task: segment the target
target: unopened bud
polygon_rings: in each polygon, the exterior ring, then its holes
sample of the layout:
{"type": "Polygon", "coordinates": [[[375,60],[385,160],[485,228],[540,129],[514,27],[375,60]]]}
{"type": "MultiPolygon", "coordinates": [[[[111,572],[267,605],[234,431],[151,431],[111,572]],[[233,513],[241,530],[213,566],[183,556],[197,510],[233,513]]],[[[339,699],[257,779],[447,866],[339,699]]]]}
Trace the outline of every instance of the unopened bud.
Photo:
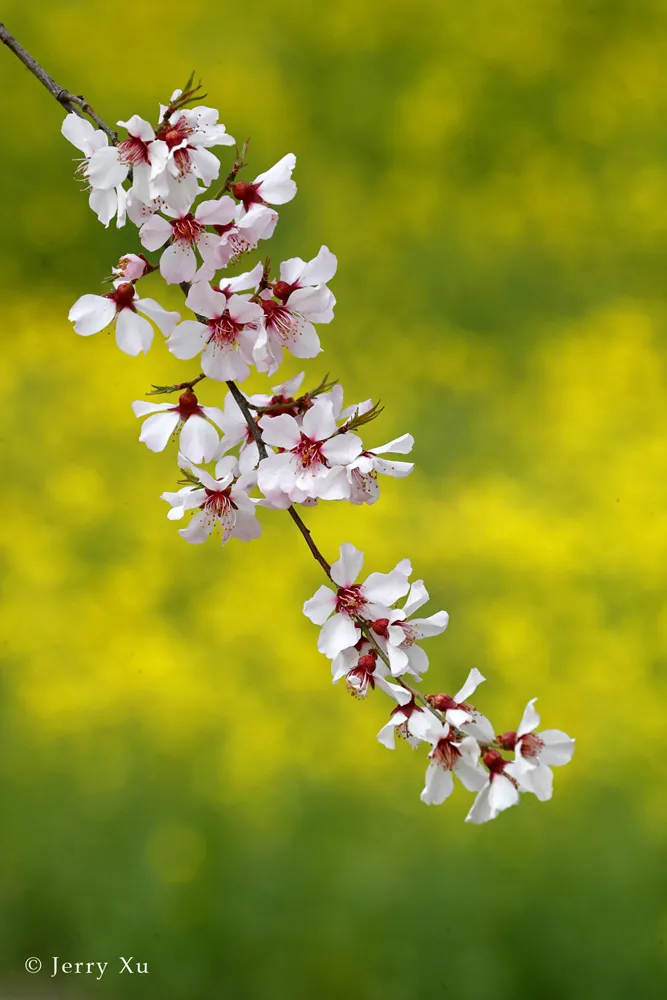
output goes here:
{"type": "Polygon", "coordinates": [[[517,742],[517,734],[513,731],[509,731],[497,736],[497,741],[504,750],[514,750],[517,742]]]}
{"type": "Polygon", "coordinates": [[[436,709],[440,711],[446,711],[457,707],[457,702],[450,696],[443,693],[426,695],[426,697],[428,702],[436,709]]]}
{"type": "Polygon", "coordinates": [[[371,674],[375,670],[377,655],[374,650],[360,657],[357,664],[357,668],[371,674]]]}
{"type": "Polygon", "coordinates": [[[389,618],[381,618],[371,623],[371,629],[377,634],[385,638],[388,638],[388,632],[389,618]]]}

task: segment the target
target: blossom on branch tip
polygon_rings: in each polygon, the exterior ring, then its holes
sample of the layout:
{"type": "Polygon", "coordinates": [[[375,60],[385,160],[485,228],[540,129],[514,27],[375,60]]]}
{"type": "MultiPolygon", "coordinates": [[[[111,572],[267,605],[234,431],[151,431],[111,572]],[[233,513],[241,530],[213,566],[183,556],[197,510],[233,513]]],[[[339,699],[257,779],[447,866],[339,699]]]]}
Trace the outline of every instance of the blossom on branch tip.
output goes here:
{"type": "Polygon", "coordinates": [[[553,787],[553,774],[550,767],[564,765],[570,761],[574,752],[575,740],[560,730],[547,730],[535,732],[540,723],[540,717],[534,706],[536,697],[528,702],[519,726],[516,732],[508,732],[498,737],[498,742],[503,749],[515,751],[515,776],[522,790],[534,793],[542,802],[551,798],[553,787]]]}
{"type": "Polygon", "coordinates": [[[480,713],[466,701],[486,678],[474,667],[470,672],[462,688],[452,697],[444,693],[426,696],[429,703],[436,709],[445,713],[446,720],[453,726],[476,738],[480,742],[488,743],[494,739],[494,730],[488,719],[480,713]]]}
{"type": "Polygon", "coordinates": [[[133,283],[119,282],[112,293],[104,295],[85,294],[71,307],[68,318],[74,325],[75,332],[83,336],[89,336],[102,331],[112,323],[115,329],[116,341],[119,348],[129,355],[135,356],[150,349],[154,334],[152,325],[139,312],[154,322],[165,336],[172,333],[180,318],[180,313],[167,311],[151,298],[138,298],[133,283]]]}
{"type": "Polygon", "coordinates": [[[389,617],[391,605],[409,591],[410,561],[405,559],[398,563],[394,570],[385,574],[376,572],[369,575],[364,584],[360,585],[354,582],[362,569],[364,555],[350,543],[342,543],[339,558],[331,567],[331,579],[337,587],[336,592],[324,585],[303,605],[303,612],[314,624],[322,626],[317,645],[320,652],[332,659],[345,649],[354,646],[362,636],[359,618],[369,621],[384,617],[389,617]]]}
{"type": "Polygon", "coordinates": [[[389,453],[407,454],[412,450],[414,439],[411,434],[405,434],[381,446],[364,452],[352,463],[348,467],[348,476],[351,485],[350,502],[354,504],[375,503],[379,496],[380,490],[378,479],[378,473],[403,479],[413,471],[414,463],[387,460],[379,456],[389,453]]]}
{"type": "Polygon", "coordinates": [[[296,164],[295,154],[289,153],[268,170],[257,176],[253,182],[238,181],[230,185],[230,189],[235,198],[241,203],[245,212],[249,211],[253,205],[261,204],[276,205],[282,205],[292,200],[296,194],[297,188],[291,176],[296,164]]]}
{"type": "Polygon", "coordinates": [[[244,542],[257,538],[261,535],[261,525],[256,518],[255,503],[248,495],[247,491],[253,484],[253,478],[237,477],[237,461],[230,456],[218,463],[215,478],[203,469],[191,465],[190,470],[198,480],[198,484],[186,487],[176,492],[166,492],[161,495],[172,507],[168,515],[171,520],[181,519],[187,511],[197,511],[187,527],[179,529],[179,534],[191,544],[202,544],[216,528],[220,526],[223,546],[232,536],[244,542]]]}
{"type": "Polygon", "coordinates": [[[148,416],[142,426],[139,440],[147,445],[150,450],[157,452],[164,450],[171,436],[180,428],[179,451],[192,463],[207,462],[213,459],[219,444],[219,435],[212,424],[222,427],[223,415],[218,407],[201,406],[192,388],[187,388],[181,395],[176,405],[169,403],[155,403],[141,400],[133,402],[132,408],[136,417],[148,416]]]}
{"type": "Polygon", "coordinates": [[[440,611],[426,618],[411,618],[430,598],[422,579],[412,584],[404,606],[398,609],[392,609],[387,621],[375,622],[371,626],[378,636],[381,643],[383,637],[387,641],[382,647],[386,649],[393,675],[398,676],[405,673],[410,673],[418,679],[428,669],[429,663],[428,657],[417,642],[423,639],[441,634],[447,627],[450,618],[446,611],[440,611]]]}
{"type": "Polygon", "coordinates": [[[206,323],[195,320],[185,320],[176,327],[167,343],[169,350],[179,359],[191,359],[201,352],[201,363],[203,372],[212,379],[220,381],[234,380],[243,381],[249,374],[253,356],[253,350],[258,334],[257,325],[261,318],[261,309],[246,296],[232,294],[229,298],[223,293],[215,290],[206,282],[196,282],[189,290],[186,303],[194,312],[206,319],[206,323]]]}

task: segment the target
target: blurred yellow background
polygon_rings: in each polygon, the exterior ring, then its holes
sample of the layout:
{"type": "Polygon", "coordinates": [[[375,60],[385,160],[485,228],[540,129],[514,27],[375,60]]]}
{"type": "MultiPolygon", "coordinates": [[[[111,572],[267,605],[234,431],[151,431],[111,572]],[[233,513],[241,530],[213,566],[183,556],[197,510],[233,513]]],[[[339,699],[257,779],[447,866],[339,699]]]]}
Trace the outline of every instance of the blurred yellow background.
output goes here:
{"type": "MultiPolygon", "coordinates": [[[[5,816],[0,828],[0,981],[7,996],[238,997],[244,1000],[402,1000],[454,996],[464,1000],[663,997],[667,962],[665,787],[662,747],[666,685],[667,394],[667,5],[661,0],[492,0],[287,1],[234,8],[207,1],[142,0],[124,9],[97,2],[5,1],[2,16],[8,28],[63,86],[85,95],[109,123],[138,113],[149,119],[194,67],[232,136],[251,137],[247,180],[291,150],[297,154],[298,198],[283,209],[271,256],[312,258],[324,242],[339,256],[336,320],[321,330],[325,353],[307,366],[307,387],[329,372],[343,382],[349,402],[372,395],[387,407],[363,438],[372,447],[408,430],[415,434],[415,473],[406,481],[383,479],[381,500],[371,509],[327,504],[304,515],[330,560],[345,539],[366,550],[368,570],[387,570],[406,554],[452,622],[444,637],[430,641],[426,690],[456,690],[472,665],[488,676],[477,700],[499,731],[515,728],[527,699],[538,694],[543,722],[577,736],[575,761],[557,772],[553,802],[527,801],[482,829],[465,826],[466,794],[437,809],[419,803],[425,760],[402,745],[392,755],[374,740],[388,707],[380,695],[358,704],[335,687],[301,606],[323,580],[288,517],[264,511],[261,541],[192,547],[179,538],[159,494],[175,486],[175,450],[154,456],[141,445],[130,405],[153,384],[180,381],[199,369],[171,358],[158,337],[147,358],[128,359],[105,334],[85,340],[72,334],[66,312],[80,294],[97,291],[121,254],[139,248],[135,230],[102,229],[73,177],[73,149],[59,134],[62,115],[52,98],[6,49],[0,52],[3,116],[2,365],[2,742],[0,770],[5,816]],[[30,955],[114,964],[102,980],[27,975],[22,965],[30,955]],[[117,975],[119,954],[150,962],[149,977],[117,975]]],[[[149,292],[177,309],[183,298],[149,278],[149,292]]],[[[205,382],[200,399],[219,406],[223,392],[205,382]]],[[[243,388],[263,391],[267,380],[255,375],[243,388]]],[[[290,359],[280,378],[301,369],[290,359]]]]}

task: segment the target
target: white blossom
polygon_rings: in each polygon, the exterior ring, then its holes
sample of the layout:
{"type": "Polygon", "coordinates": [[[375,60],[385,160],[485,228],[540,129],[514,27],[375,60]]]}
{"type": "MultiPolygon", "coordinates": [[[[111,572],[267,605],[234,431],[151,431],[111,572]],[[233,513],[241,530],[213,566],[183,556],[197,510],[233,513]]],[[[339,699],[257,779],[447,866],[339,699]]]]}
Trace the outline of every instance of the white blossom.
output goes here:
{"type": "Polygon", "coordinates": [[[339,558],[331,567],[331,579],[337,588],[336,592],[324,585],[320,587],[313,597],[304,603],[303,612],[313,623],[322,626],[318,641],[318,651],[332,659],[343,650],[355,645],[362,635],[358,620],[359,616],[369,621],[389,616],[391,604],[408,592],[411,567],[409,560],[404,559],[389,573],[371,573],[363,585],[354,583],[363,566],[364,555],[350,543],[341,544],[339,558]]]}
{"type": "Polygon", "coordinates": [[[187,511],[197,510],[187,527],[179,529],[179,534],[191,544],[200,544],[206,541],[216,527],[220,526],[223,546],[232,536],[244,542],[257,538],[261,535],[261,526],[256,517],[255,503],[248,495],[247,489],[252,485],[252,479],[236,478],[237,468],[236,460],[230,456],[218,463],[215,479],[204,469],[193,466],[189,467],[201,485],[187,486],[175,493],[165,492],[161,497],[172,505],[168,515],[170,520],[181,519],[187,511]]]}
{"type": "Polygon", "coordinates": [[[219,381],[234,380],[242,381],[249,376],[257,334],[257,325],[261,318],[261,310],[245,296],[234,294],[228,297],[223,293],[214,289],[206,282],[196,282],[189,290],[186,303],[193,311],[207,319],[206,323],[195,320],[185,320],[176,327],[167,343],[169,349],[178,359],[190,359],[201,353],[202,371],[211,378],[219,381]]]}
{"type": "Polygon", "coordinates": [[[148,350],[152,343],[154,332],[151,323],[138,313],[142,313],[155,323],[164,335],[168,335],[173,331],[180,318],[179,313],[166,311],[154,299],[138,297],[132,283],[120,282],[112,293],[105,295],[86,294],[79,298],[69,311],[69,319],[74,325],[75,332],[83,336],[90,336],[113,324],[118,347],[127,354],[135,356],[148,350]]]}
{"type": "Polygon", "coordinates": [[[344,467],[360,453],[362,445],[358,436],[351,433],[338,434],[330,400],[317,399],[311,408],[307,410],[300,425],[289,413],[262,417],[259,422],[264,441],[269,445],[283,450],[278,454],[272,455],[260,462],[258,473],[259,488],[265,495],[277,491],[286,495],[293,502],[301,502],[307,498],[344,499],[349,493],[349,485],[344,467]]]}
{"type": "Polygon", "coordinates": [[[148,416],[142,426],[139,440],[147,445],[150,450],[157,452],[164,450],[169,440],[176,431],[180,430],[179,450],[192,463],[207,462],[213,459],[219,444],[219,436],[214,426],[222,427],[223,415],[219,408],[200,405],[195,393],[189,387],[180,396],[176,405],[169,403],[156,403],[142,400],[133,402],[132,408],[136,417],[148,416]]]}

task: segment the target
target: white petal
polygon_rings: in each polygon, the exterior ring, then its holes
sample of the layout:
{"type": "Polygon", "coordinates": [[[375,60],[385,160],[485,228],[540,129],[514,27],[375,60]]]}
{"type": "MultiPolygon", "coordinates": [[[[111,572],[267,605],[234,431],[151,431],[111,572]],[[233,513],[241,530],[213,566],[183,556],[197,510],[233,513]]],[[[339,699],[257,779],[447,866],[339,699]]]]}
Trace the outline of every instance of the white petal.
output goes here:
{"type": "Polygon", "coordinates": [[[107,189],[116,187],[122,183],[128,175],[129,169],[127,165],[120,162],[118,148],[111,146],[104,146],[96,151],[91,157],[88,164],[87,173],[88,180],[93,188],[107,189]]]}
{"type": "Polygon", "coordinates": [[[336,613],[323,624],[318,640],[317,647],[320,652],[332,659],[342,650],[355,645],[359,638],[360,631],[349,617],[340,613],[336,613]]]}
{"type": "Polygon", "coordinates": [[[534,707],[537,698],[533,698],[528,703],[525,709],[520,723],[516,731],[518,738],[536,729],[540,722],[540,717],[534,707]]]}
{"type": "Polygon", "coordinates": [[[312,440],[323,441],[330,437],[337,429],[331,402],[325,398],[319,398],[315,403],[305,414],[302,424],[303,433],[312,440]]]}
{"type": "Polygon", "coordinates": [[[161,305],[151,298],[142,298],[135,300],[134,304],[136,308],[154,322],[163,334],[168,336],[173,332],[180,319],[180,315],[178,312],[165,310],[161,305]]]}
{"type": "Polygon", "coordinates": [[[575,740],[562,731],[556,730],[545,730],[538,734],[544,745],[540,753],[540,761],[545,764],[551,766],[560,766],[569,762],[573,755],[575,747],[575,740]]]}
{"type": "Polygon", "coordinates": [[[396,569],[387,574],[377,573],[371,573],[363,585],[363,592],[368,600],[390,606],[394,604],[397,599],[407,594],[409,587],[408,577],[396,569]]]}
{"type": "Polygon", "coordinates": [[[259,422],[265,443],[275,447],[280,447],[290,450],[300,442],[300,430],[296,420],[290,414],[280,414],[274,417],[264,417],[259,422]]]}
{"type": "Polygon", "coordinates": [[[141,429],[139,440],[147,445],[152,452],[161,452],[166,446],[180,419],[178,412],[172,411],[170,412],[160,412],[148,417],[144,422],[141,429]]]}
{"type": "Polygon", "coordinates": [[[155,214],[148,217],[141,227],[139,233],[140,241],[145,248],[151,251],[157,250],[166,243],[173,233],[173,229],[169,222],[160,215],[155,214]]]}
{"type": "Polygon", "coordinates": [[[219,442],[219,437],[213,426],[201,416],[194,414],[186,420],[180,434],[180,450],[192,461],[196,463],[211,461],[219,442]]]}
{"type": "Polygon", "coordinates": [[[437,805],[443,803],[449,796],[453,790],[454,784],[452,773],[434,761],[431,761],[427,767],[425,786],[420,796],[421,800],[428,805],[432,804],[437,805]]]}
{"type": "Polygon", "coordinates": [[[334,582],[341,587],[348,587],[352,585],[358,576],[362,568],[364,560],[364,554],[348,541],[340,545],[339,558],[331,567],[331,575],[334,582]]]}
{"type": "Polygon", "coordinates": [[[177,326],[167,342],[168,349],[176,357],[182,360],[188,360],[194,357],[206,346],[210,331],[208,326],[193,320],[185,320],[177,326]]]}
{"type": "Polygon", "coordinates": [[[61,127],[61,132],[64,137],[77,148],[86,154],[90,151],[92,141],[96,130],[90,122],[85,119],[81,118],[74,112],[70,112],[65,118],[61,127]]]}
{"type": "Polygon", "coordinates": [[[331,466],[336,465],[346,465],[355,460],[362,450],[363,445],[361,439],[356,435],[352,433],[346,433],[341,435],[337,435],[324,443],[321,448],[322,452],[331,466]]]}
{"type": "Polygon", "coordinates": [[[381,729],[377,734],[377,738],[379,742],[389,749],[395,750],[395,736],[396,728],[404,719],[398,715],[391,718],[381,729]]]}
{"type": "Polygon", "coordinates": [[[317,625],[323,625],[334,610],[336,605],[336,596],[329,587],[322,585],[311,599],[305,602],[303,606],[303,613],[312,622],[317,625]]]}
{"type": "Polygon", "coordinates": [[[472,668],[463,686],[454,696],[454,700],[458,703],[466,702],[468,698],[472,695],[480,683],[484,682],[485,678],[477,668],[472,668]]]}
{"type": "Polygon", "coordinates": [[[520,797],[519,792],[510,779],[501,774],[494,775],[490,783],[489,800],[489,805],[491,813],[491,818],[495,818],[500,812],[518,803],[520,797]]]}
{"type": "Polygon", "coordinates": [[[324,244],[320,249],[316,257],[306,264],[302,273],[301,284],[325,284],[333,278],[337,269],[337,258],[324,244]]]}
{"type": "Polygon", "coordinates": [[[136,356],[142,352],[147,352],[152,343],[154,335],[153,327],[147,320],[130,309],[125,307],[118,315],[116,323],[116,341],[119,348],[126,353],[132,356],[136,356]]]}
{"type": "Polygon", "coordinates": [[[90,294],[85,294],[79,298],[75,304],[71,307],[68,318],[74,325],[74,331],[81,335],[88,336],[99,332],[110,324],[116,313],[116,303],[111,299],[101,296],[90,294]]]}
{"type": "Polygon", "coordinates": [[[190,246],[184,246],[180,244],[173,244],[164,251],[160,260],[160,272],[168,284],[177,284],[184,282],[191,281],[197,271],[197,264],[194,252],[190,246]]]}

